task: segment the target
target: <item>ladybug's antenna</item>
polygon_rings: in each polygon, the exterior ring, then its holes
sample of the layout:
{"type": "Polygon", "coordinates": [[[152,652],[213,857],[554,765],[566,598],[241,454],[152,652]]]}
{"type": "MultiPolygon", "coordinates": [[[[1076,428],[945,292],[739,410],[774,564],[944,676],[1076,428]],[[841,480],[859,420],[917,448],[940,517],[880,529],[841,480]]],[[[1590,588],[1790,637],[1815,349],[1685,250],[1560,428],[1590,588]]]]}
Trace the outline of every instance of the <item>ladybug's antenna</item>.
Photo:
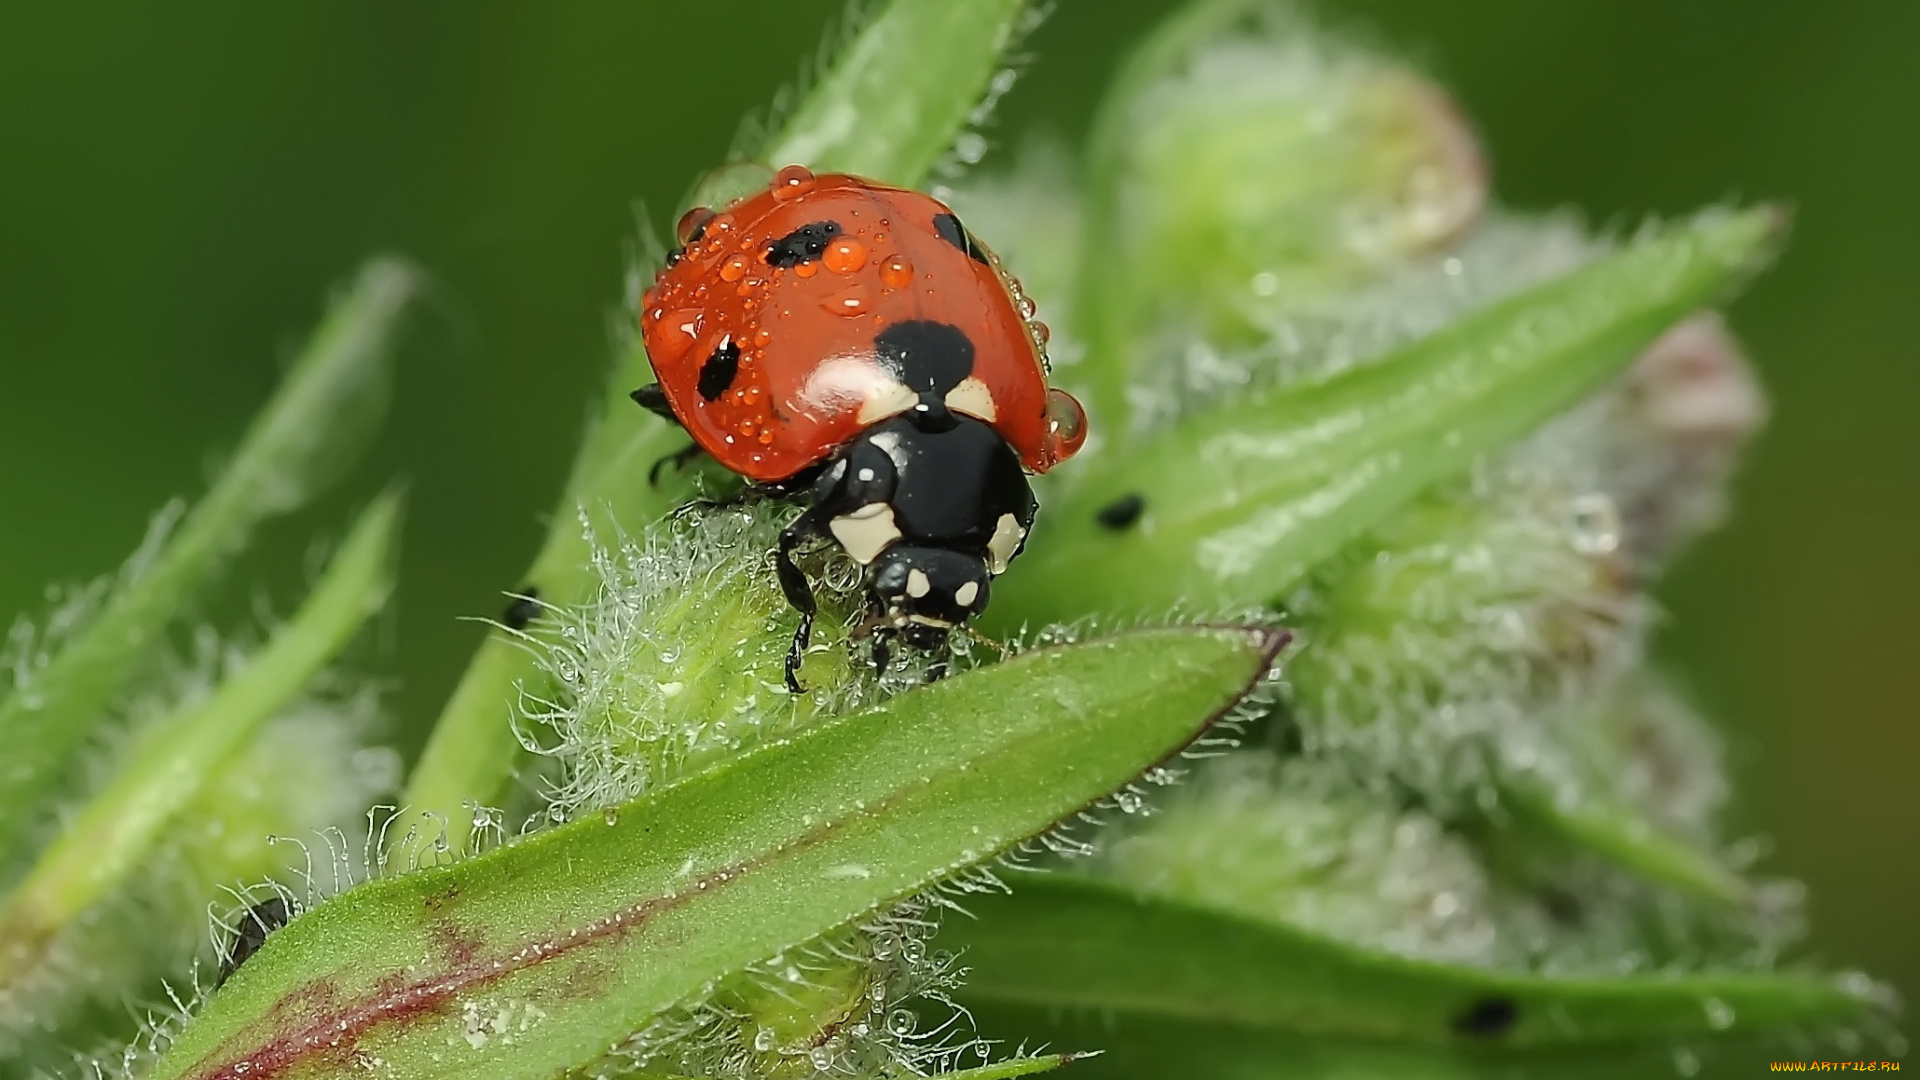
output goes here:
{"type": "Polygon", "coordinates": [[[1009,658],[1012,654],[1012,650],[1005,645],[985,635],[970,625],[963,624],[960,628],[974,641],[988,646],[998,653],[1002,660],[1009,658]]]}

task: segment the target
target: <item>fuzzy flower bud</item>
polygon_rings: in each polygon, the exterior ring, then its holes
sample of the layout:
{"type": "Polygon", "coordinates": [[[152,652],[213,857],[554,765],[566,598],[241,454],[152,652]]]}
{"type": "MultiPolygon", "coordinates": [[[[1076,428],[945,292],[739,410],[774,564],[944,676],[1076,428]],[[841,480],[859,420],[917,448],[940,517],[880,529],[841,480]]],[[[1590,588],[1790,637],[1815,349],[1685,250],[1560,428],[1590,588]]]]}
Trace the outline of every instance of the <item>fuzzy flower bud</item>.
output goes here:
{"type": "Polygon", "coordinates": [[[1478,217],[1487,197],[1487,173],[1475,135],[1443,90],[1405,67],[1357,49],[1281,4],[1248,2],[1204,5],[1168,25],[1140,56],[1096,134],[1096,159],[1106,157],[1113,171],[1111,193],[1089,222],[1109,250],[1082,301],[1101,304],[1106,340],[1134,377],[1177,356],[1180,342],[1197,336],[1218,345],[1248,345],[1268,337],[1277,316],[1292,307],[1338,294],[1459,237],[1478,217]]]}

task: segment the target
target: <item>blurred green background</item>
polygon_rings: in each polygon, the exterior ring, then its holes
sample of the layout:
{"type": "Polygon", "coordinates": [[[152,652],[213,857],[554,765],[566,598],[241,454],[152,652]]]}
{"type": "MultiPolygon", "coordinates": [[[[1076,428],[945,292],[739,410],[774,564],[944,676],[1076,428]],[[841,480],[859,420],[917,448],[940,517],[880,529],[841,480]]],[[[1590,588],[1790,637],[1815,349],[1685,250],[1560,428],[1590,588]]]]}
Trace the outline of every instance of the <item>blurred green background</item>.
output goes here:
{"type": "MultiPolygon", "coordinates": [[[[197,492],[218,448],[232,445],[332,286],[373,250],[406,252],[435,275],[433,309],[409,335],[389,431],[342,489],[292,521],[278,523],[216,613],[229,621],[261,600],[288,611],[309,568],[310,544],[395,472],[411,479],[411,515],[398,609],[360,660],[391,682],[401,745],[415,748],[483,628],[461,617],[495,614],[535,546],[601,373],[638,200],[663,220],[693,174],[722,157],[740,115],[763,104],[815,47],[839,0],[642,0],[621,4],[214,2],[176,6],[7,0],[0,26],[0,615],[40,610],[46,585],[108,571],[135,546],[151,511],[173,495],[197,492]]],[[[1700,545],[1662,591],[1673,617],[1661,639],[1729,733],[1740,784],[1739,824],[1777,842],[1763,868],[1808,882],[1819,956],[1867,968],[1920,997],[1920,713],[1912,690],[1920,599],[1920,191],[1920,6],[1908,0],[1472,0],[1326,0],[1323,9],[1408,52],[1453,86],[1486,134],[1502,199],[1520,207],[1578,206],[1599,224],[1623,225],[1731,196],[1791,199],[1800,215],[1787,256],[1733,312],[1775,398],[1776,420],[1749,462],[1732,525],[1700,545]]],[[[1000,113],[1003,145],[1037,125],[1077,137],[1123,45],[1172,5],[1168,0],[1064,0],[1027,48],[1037,61],[1000,113]]]]}

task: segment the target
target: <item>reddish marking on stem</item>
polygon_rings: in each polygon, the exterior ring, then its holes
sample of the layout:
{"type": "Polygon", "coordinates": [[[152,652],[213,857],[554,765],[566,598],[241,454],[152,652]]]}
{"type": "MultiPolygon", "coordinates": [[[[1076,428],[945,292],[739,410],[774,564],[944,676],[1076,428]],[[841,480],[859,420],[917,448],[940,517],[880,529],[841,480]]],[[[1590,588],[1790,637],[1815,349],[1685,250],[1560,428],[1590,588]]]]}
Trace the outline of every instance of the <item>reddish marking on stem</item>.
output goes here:
{"type": "MultiPolygon", "coordinates": [[[[755,866],[751,860],[715,871],[671,895],[650,898],[560,937],[532,942],[506,958],[476,963],[410,983],[393,984],[383,979],[376,994],[354,1005],[313,1016],[302,1028],[281,1034],[244,1055],[201,1072],[200,1064],[187,1074],[207,1080],[269,1080],[282,1076],[310,1055],[341,1057],[357,1053],[355,1044],[378,1024],[405,1022],[443,1011],[456,997],[576,950],[640,929],[655,917],[682,907],[713,886],[724,887],[755,866]]],[[[289,997],[312,993],[325,999],[333,988],[323,982],[293,992],[289,997]]],[[[818,842],[833,826],[801,841],[801,847],[818,842]]],[[[463,942],[453,958],[475,959],[463,942]]]]}

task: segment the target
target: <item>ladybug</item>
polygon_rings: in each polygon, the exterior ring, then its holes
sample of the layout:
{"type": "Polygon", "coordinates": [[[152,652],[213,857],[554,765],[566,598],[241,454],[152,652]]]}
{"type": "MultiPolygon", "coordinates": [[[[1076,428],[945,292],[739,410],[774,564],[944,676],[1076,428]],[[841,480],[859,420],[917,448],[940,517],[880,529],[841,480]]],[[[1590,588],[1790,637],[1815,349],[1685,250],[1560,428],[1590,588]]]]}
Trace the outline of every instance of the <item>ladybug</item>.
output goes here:
{"type": "Polygon", "coordinates": [[[763,189],[719,210],[693,209],[677,225],[678,246],[643,297],[640,332],[657,381],[634,392],[635,401],[684,427],[696,447],[748,481],[751,490],[794,500],[805,507],[780,535],[775,565],[785,597],[802,615],[786,659],[786,683],[794,692],[816,609],[811,584],[792,558],[797,548],[830,537],[864,570],[875,670],[886,668],[890,638],[936,654],[933,676],[944,673],[948,634],[987,607],[991,582],[1022,549],[1038,508],[1027,479],[1070,458],[1086,439],[1086,414],[1073,396],[1048,386],[1047,330],[1019,284],[941,201],[857,177],[787,166],[763,189]]]}

